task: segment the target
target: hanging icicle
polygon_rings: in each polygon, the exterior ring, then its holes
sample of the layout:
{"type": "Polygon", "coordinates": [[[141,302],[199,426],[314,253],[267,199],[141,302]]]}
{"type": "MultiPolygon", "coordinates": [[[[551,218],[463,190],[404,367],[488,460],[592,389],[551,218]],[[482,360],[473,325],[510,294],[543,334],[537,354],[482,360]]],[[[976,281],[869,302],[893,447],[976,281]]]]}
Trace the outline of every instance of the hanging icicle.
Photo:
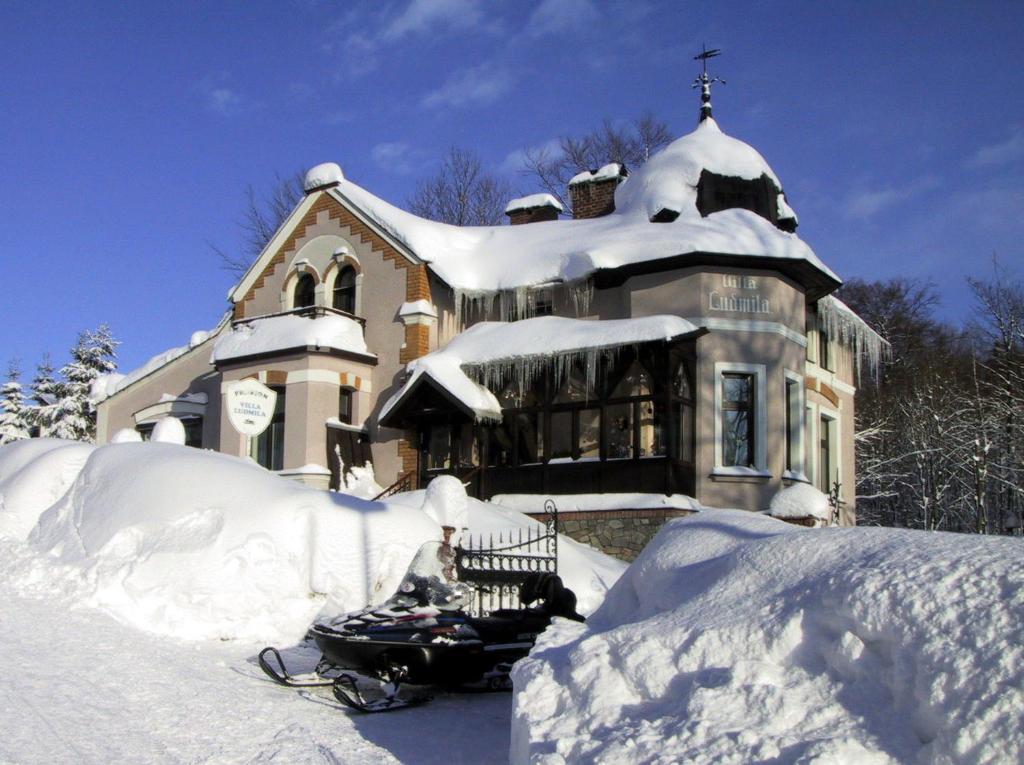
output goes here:
{"type": "Polygon", "coordinates": [[[575,310],[576,316],[578,318],[588,315],[594,294],[594,287],[592,279],[584,279],[567,285],[568,290],[575,310]]]}
{"type": "Polygon", "coordinates": [[[832,296],[827,296],[817,301],[818,328],[826,333],[828,337],[850,348],[853,355],[857,378],[860,379],[862,359],[867,358],[868,367],[873,377],[878,378],[882,356],[890,351],[889,343],[873,330],[842,301],[832,296]]]}
{"type": "Polygon", "coordinates": [[[502,391],[514,383],[518,395],[524,395],[534,381],[549,372],[556,386],[560,387],[568,380],[573,369],[581,369],[584,374],[584,384],[588,396],[597,391],[599,374],[602,360],[613,363],[617,361],[619,354],[625,349],[632,349],[636,352],[636,344],[573,349],[541,355],[519,357],[472,364],[466,363],[461,365],[463,372],[475,382],[494,392],[502,391]]]}

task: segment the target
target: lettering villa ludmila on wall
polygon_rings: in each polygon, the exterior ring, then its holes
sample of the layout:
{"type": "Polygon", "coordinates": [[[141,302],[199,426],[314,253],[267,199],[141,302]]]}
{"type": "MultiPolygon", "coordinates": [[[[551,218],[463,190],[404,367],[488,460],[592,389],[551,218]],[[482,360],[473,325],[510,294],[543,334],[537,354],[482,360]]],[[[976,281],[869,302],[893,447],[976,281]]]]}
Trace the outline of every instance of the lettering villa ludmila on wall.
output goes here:
{"type": "Polygon", "coordinates": [[[805,480],[827,490],[839,484],[843,522],[854,522],[854,396],[860,355],[876,358],[881,340],[832,294],[842,281],[797,234],[797,218],[774,172],[755,148],[720,131],[706,100],[696,130],[677,139],[633,171],[615,163],[578,174],[568,185],[572,220],[550,193],[510,200],[506,226],[458,227],[419,218],[384,201],[346,178],[338,164],[326,163],[308,171],[304,196],[230,294],[227,313],[215,329],[127,375],[102,378],[97,388],[99,441],[126,427],[148,433],[163,416],[184,419],[190,444],[250,457],[271,470],[318,487],[342,488],[352,466],[370,464],[378,484],[422,486],[440,474],[458,475],[473,495],[617,493],[686,494],[707,505],[764,509],[781,486],[805,480]],[[248,439],[229,423],[231,385],[255,380],[277,394],[264,431],[248,439]]]}
{"type": "Polygon", "coordinates": [[[721,290],[712,289],[708,294],[708,310],[734,313],[745,313],[771,315],[772,311],[770,299],[761,295],[757,291],[757,277],[722,274],[721,279],[721,290]],[[745,292],[725,291],[730,289],[746,291],[745,292]]]}

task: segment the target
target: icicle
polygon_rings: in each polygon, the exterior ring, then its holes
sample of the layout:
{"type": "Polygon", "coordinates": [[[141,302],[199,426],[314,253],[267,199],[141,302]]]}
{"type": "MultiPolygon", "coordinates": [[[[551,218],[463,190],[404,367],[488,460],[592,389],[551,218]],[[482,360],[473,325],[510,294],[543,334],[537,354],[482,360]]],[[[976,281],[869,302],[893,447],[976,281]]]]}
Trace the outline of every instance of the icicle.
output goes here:
{"type": "Polygon", "coordinates": [[[866,356],[870,372],[877,380],[879,373],[882,355],[889,352],[890,347],[888,343],[841,301],[830,295],[818,301],[818,328],[826,332],[828,337],[850,348],[853,355],[857,378],[860,379],[862,359],[866,356]]]}
{"type": "Polygon", "coordinates": [[[594,294],[594,288],[592,280],[587,279],[572,283],[567,286],[574,308],[577,318],[588,315],[594,294]]]}

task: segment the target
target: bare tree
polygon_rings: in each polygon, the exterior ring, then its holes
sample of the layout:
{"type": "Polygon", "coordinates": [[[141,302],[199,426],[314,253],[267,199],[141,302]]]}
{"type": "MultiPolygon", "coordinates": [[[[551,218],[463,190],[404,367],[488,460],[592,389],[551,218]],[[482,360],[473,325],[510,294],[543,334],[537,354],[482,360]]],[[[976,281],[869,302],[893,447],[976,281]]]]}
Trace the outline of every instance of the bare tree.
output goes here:
{"type": "Polygon", "coordinates": [[[422,217],[459,226],[488,225],[501,225],[504,221],[504,208],[514,193],[510,184],[484,170],[479,156],[471,150],[454,147],[449,148],[437,175],[419,182],[413,195],[406,204],[411,212],[422,217]]]}
{"type": "Polygon", "coordinates": [[[304,172],[298,171],[288,176],[275,175],[275,181],[269,192],[260,196],[251,184],[245,188],[245,206],[238,223],[242,233],[240,243],[229,252],[212,242],[208,244],[221,260],[223,269],[242,275],[262,251],[284,221],[304,196],[304,172]]]}
{"type": "Polygon", "coordinates": [[[558,140],[558,150],[547,148],[526,150],[524,173],[539,182],[544,190],[556,197],[568,211],[572,207],[567,191],[568,183],[574,175],[587,170],[593,170],[615,161],[633,169],[645,163],[651,155],[671,142],[673,137],[666,124],[649,113],[624,126],[605,119],[602,126],[581,137],[562,136],[558,140]]]}

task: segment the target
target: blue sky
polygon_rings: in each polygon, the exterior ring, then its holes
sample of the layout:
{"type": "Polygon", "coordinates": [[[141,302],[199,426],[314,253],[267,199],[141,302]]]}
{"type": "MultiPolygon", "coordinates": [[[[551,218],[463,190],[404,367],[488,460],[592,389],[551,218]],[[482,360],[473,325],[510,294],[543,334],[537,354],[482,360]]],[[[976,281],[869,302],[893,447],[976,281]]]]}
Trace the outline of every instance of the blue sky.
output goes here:
{"type": "Polygon", "coordinates": [[[993,252],[1019,276],[1024,275],[1024,4],[1019,2],[777,3],[427,0],[335,3],[301,2],[79,4],[8,2],[0,5],[0,338],[0,365],[19,357],[28,377],[45,350],[61,364],[78,331],[107,322],[122,341],[121,365],[125,370],[217,323],[233,280],[207,245],[237,247],[244,186],[269,189],[275,177],[324,161],[339,161],[349,178],[389,201],[402,204],[452,145],[475,149],[493,171],[507,173],[523,193],[537,190],[516,172],[518,151],[599,126],[604,118],[630,120],[649,110],[681,136],[695,126],[698,100],[691,87],[701,43],[724,50],[711,69],[729,82],[715,90],[715,115],[723,130],[756,146],[776,171],[801,219],[800,235],[844,278],[930,277],[942,294],[944,316],[959,321],[970,307],[964,276],[988,276],[993,252]]]}

